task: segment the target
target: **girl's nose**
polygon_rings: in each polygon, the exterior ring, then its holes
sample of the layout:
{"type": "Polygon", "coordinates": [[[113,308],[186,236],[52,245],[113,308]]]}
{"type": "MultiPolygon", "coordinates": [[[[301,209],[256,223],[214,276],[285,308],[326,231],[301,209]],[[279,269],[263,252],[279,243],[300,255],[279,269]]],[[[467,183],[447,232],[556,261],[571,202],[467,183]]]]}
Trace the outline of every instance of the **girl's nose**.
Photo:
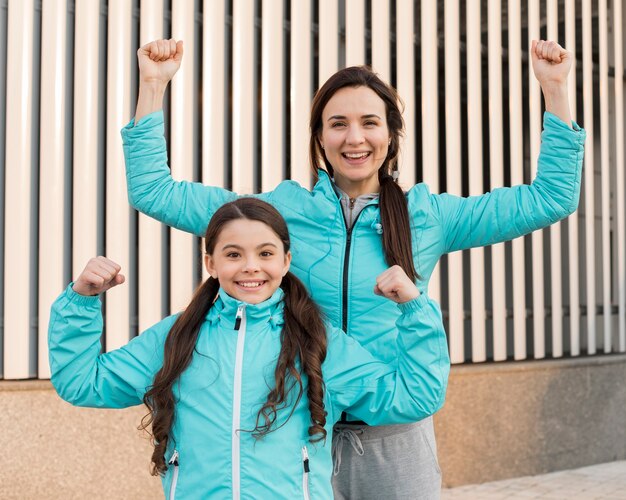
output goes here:
{"type": "Polygon", "coordinates": [[[257,260],[255,259],[247,259],[244,264],[244,271],[247,272],[255,272],[259,270],[259,265],[257,260]]]}

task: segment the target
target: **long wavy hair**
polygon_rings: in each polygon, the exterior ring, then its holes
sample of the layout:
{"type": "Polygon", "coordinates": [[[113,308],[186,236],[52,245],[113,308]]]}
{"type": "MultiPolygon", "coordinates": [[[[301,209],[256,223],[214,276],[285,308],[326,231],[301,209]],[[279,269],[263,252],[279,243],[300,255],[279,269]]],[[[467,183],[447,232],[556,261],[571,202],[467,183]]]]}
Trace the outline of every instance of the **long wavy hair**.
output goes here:
{"type": "MultiPolygon", "coordinates": [[[[280,285],[284,292],[284,324],[281,334],[281,347],[275,370],[275,386],[269,393],[257,416],[255,428],[251,431],[256,438],[261,438],[266,434],[276,429],[277,412],[286,408],[289,403],[287,397],[293,388],[298,388],[295,401],[285,422],[291,417],[304,393],[303,374],[307,377],[306,392],[312,422],[308,430],[312,442],[326,439],[325,423],[327,413],[324,406],[324,386],[321,366],[326,357],[327,343],[326,331],[320,310],[310,297],[302,282],[289,271],[280,285]],[[300,364],[300,370],[295,366],[298,360],[300,364]]],[[[152,460],[152,475],[165,474],[167,467],[164,455],[170,438],[175,417],[176,399],[172,388],[191,362],[201,325],[215,300],[219,289],[218,279],[208,278],[195,292],[190,303],[173,325],[165,341],[163,366],[156,374],[152,385],[142,399],[150,412],[143,418],[139,428],[150,432],[154,445],[152,460]]],[[[206,232],[205,249],[208,255],[213,254],[216,242],[224,226],[233,220],[244,219],[263,222],[273,230],[282,242],[285,253],[289,251],[290,239],[285,221],[275,208],[260,200],[253,198],[241,198],[221,206],[211,219],[206,232]]]]}
{"type": "Polygon", "coordinates": [[[320,141],[323,128],[322,114],[328,102],[338,90],[349,87],[366,87],[372,90],[383,100],[386,110],[386,119],[391,141],[389,145],[387,155],[378,171],[378,178],[380,186],[379,205],[383,229],[382,242],[386,262],[389,266],[399,265],[413,281],[419,278],[413,262],[410,223],[406,196],[391,173],[397,168],[401,137],[404,133],[404,122],[402,116],[403,103],[395,89],[383,82],[368,66],[353,66],[341,70],[332,75],[316,93],[313,99],[309,124],[310,130],[309,153],[310,165],[316,180],[322,164],[330,177],[334,176],[333,166],[326,157],[320,141]]]}

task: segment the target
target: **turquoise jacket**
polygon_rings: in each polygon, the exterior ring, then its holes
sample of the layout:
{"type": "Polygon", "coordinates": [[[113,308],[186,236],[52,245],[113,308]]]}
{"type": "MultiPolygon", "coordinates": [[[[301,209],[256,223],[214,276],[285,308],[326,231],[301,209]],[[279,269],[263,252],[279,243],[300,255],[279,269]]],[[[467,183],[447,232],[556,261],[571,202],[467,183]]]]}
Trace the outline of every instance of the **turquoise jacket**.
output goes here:
{"type": "MultiPolygon", "coordinates": [[[[311,422],[306,391],[287,421],[296,398],[292,392],[288,407],[278,411],[275,430],[257,441],[246,430],[254,429],[257,414],[274,382],[274,371],[281,344],[280,339],[283,323],[283,292],[279,288],[271,298],[258,305],[245,304],[221,292],[201,328],[191,364],[184,372],[175,388],[177,400],[175,422],[166,457],[170,464],[162,482],[167,498],[260,499],[332,498],[331,477],[332,470],[331,447],[332,426],[344,409],[372,424],[406,423],[418,420],[436,412],[443,404],[449,371],[446,342],[439,307],[425,295],[396,307],[398,364],[382,363],[344,333],[329,326],[327,356],[322,368],[325,385],[325,408],[327,412],[327,440],[311,444],[308,430],[311,422]]],[[[49,352],[53,386],[64,400],[79,406],[120,408],[139,404],[162,364],[165,338],[177,317],[173,315],[161,321],[120,349],[102,354],[100,339],[103,327],[100,298],[78,295],[69,286],[53,304],[49,330],[49,352]]]]}
{"type": "MultiPolygon", "coordinates": [[[[378,357],[390,362],[396,358],[394,322],[398,315],[397,309],[386,299],[372,295],[376,277],[387,268],[380,234],[378,200],[374,200],[360,213],[351,231],[347,231],[339,200],[330,178],[321,171],[319,180],[311,192],[292,181],[283,181],[275,190],[259,195],[275,206],[287,220],[293,247],[292,271],[303,281],[334,326],[340,327],[378,357]]],[[[572,130],[552,113],[545,113],[541,149],[536,177],[532,184],[498,189],[484,195],[465,198],[445,194],[433,195],[425,184],[417,184],[406,193],[410,215],[415,268],[422,278],[417,287],[424,291],[438,259],[445,253],[510,240],[547,226],[571,214],[578,206],[585,134],[575,123],[572,130]]],[[[238,196],[222,188],[187,182],[175,182],[171,177],[168,165],[162,112],[155,112],[141,119],[136,126],[132,120],[122,131],[130,202],[137,210],[178,229],[203,236],[210,218],[217,208],[238,196]]]]}

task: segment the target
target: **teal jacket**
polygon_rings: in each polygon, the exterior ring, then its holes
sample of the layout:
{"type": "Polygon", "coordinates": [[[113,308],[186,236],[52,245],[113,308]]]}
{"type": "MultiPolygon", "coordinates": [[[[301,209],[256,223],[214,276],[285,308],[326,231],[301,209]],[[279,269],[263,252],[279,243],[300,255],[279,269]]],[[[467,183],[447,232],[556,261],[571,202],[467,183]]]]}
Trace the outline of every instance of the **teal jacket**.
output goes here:
{"type": "MultiPolygon", "coordinates": [[[[162,483],[167,498],[260,499],[332,498],[331,477],[332,470],[331,447],[332,426],[344,409],[372,424],[409,423],[435,413],[443,404],[449,371],[446,342],[439,307],[425,295],[396,307],[398,364],[391,365],[380,361],[342,332],[329,326],[327,356],[322,368],[325,385],[325,408],[327,412],[327,440],[311,444],[308,430],[311,422],[306,391],[287,421],[296,397],[288,398],[289,406],[278,411],[275,430],[257,441],[246,431],[254,428],[257,414],[274,382],[274,371],[281,344],[280,339],[283,323],[283,292],[279,288],[271,298],[258,305],[245,304],[221,292],[201,328],[191,364],[184,372],[175,388],[177,400],[175,422],[166,458],[171,463],[162,483]],[[236,330],[238,312],[241,318],[236,330]]],[[[120,408],[139,404],[163,362],[164,341],[177,316],[166,318],[118,350],[102,354],[100,339],[102,328],[101,304],[99,298],[81,296],[68,287],[53,304],[49,330],[49,352],[53,386],[64,400],[79,406],[120,408]]]]}
{"type": "MultiPolygon", "coordinates": [[[[283,181],[275,190],[259,195],[275,206],[287,220],[293,247],[292,271],[303,281],[334,326],[340,327],[378,357],[390,362],[396,358],[394,322],[398,315],[397,309],[386,299],[371,295],[376,278],[386,267],[380,234],[378,200],[374,200],[360,213],[351,231],[347,231],[339,201],[330,178],[321,171],[319,180],[311,192],[292,181],[283,181]]],[[[417,287],[424,291],[438,259],[445,253],[510,240],[547,226],[571,214],[578,206],[585,134],[575,123],[572,130],[552,113],[546,113],[536,179],[531,184],[497,189],[484,195],[465,198],[445,194],[433,195],[425,184],[417,184],[406,193],[410,215],[415,268],[422,278],[417,287]]],[[[238,195],[221,188],[186,182],[175,182],[171,177],[168,165],[162,112],[155,112],[141,119],[136,126],[132,120],[122,131],[130,203],[139,211],[176,228],[203,236],[210,218],[217,208],[238,195]]]]}

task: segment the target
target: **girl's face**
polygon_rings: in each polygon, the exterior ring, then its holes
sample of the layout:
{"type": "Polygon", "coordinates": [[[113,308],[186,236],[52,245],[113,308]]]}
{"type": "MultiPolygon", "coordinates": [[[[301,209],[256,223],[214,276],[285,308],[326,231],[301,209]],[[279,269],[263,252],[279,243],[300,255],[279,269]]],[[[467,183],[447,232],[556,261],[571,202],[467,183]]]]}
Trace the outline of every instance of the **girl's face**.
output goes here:
{"type": "Polygon", "coordinates": [[[390,136],[387,124],[385,103],[371,88],[362,87],[348,87],[338,90],[327,103],[322,113],[322,131],[320,139],[327,159],[333,167],[335,184],[351,197],[379,191],[378,170],[386,158],[390,141],[390,136]]]}
{"type": "Polygon", "coordinates": [[[269,226],[262,222],[245,219],[237,219],[226,224],[220,232],[212,254],[205,256],[205,263],[207,270],[213,277],[217,278],[223,290],[231,296],[246,303],[257,304],[269,298],[280,285],[283,277],[288,272],[291,259],[291,252],[285,253],[283,243],[276,234],[269,226]]]}

